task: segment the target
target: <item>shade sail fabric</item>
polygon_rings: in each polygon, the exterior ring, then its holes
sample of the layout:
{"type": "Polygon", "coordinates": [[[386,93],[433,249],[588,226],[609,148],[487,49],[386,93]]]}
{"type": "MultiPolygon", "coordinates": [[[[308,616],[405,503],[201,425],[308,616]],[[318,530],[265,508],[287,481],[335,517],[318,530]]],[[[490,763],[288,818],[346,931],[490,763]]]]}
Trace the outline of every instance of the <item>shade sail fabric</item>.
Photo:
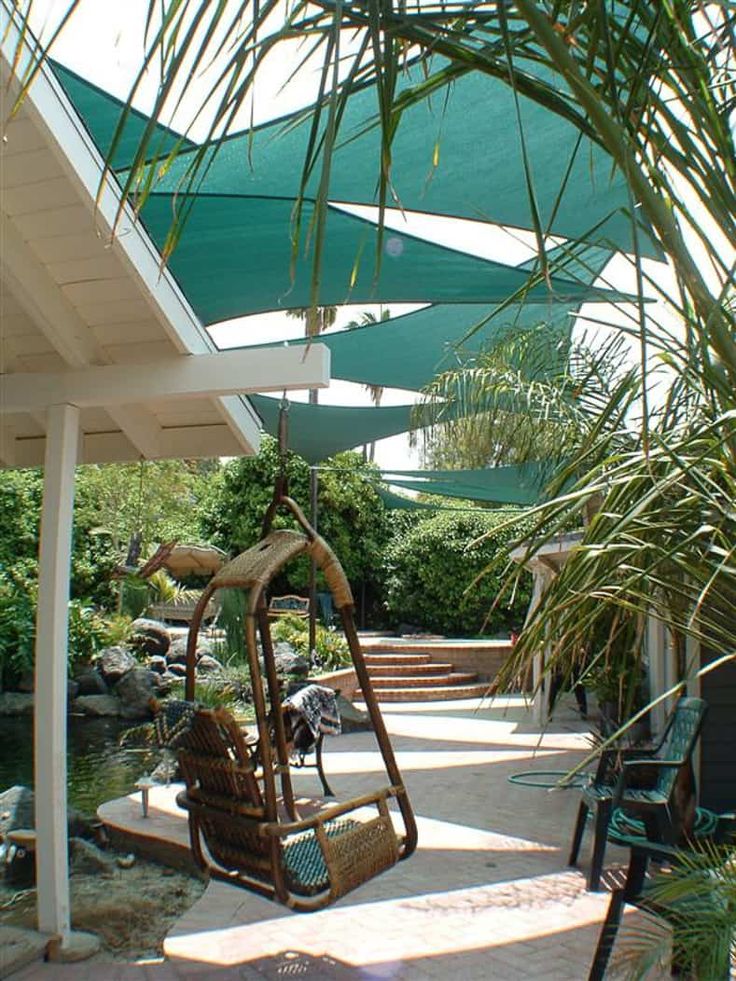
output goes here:
{"type": "MultiPolygon", "coordinates": [[[[316,463],[338,452],[404,432],[410,428],[411,406],[381,407],[365,407],[318,405],[291,402],[289,406],[288,417],[288,447],[311,463],[316,463]]],[[[255,395],[249,398],[262,420],[266,431],[274,436],[278,436],[278,422],[281,400],[255,395]]]]}
{"type": "MultiPolygon", "coordinates": [[[[436,304],[418,311],[351,329],[322,335],[319,340],[331,349],[331,377],[367,385],[418,390],[427,386],[437,373],[470,363],[484,348],[514,332],[545,325],[552,337],[569,337],[579,306],[575,304],[551,302],[530,304],[512,303],[504,309],[484,304],[436,304]],[[396,352],[395,356],[387,356],[388,351],[396,352]]],[[[611,257],[611,251],[588,247],[583,256],[568,258],[554,250],[549,253],[550,262],[568,261],[571,277],[586,285],[599,275],[611,257]]],[[[308,341],[300,339],[289,343],[303,346],[308,341]]]]}
{"type": "MultiPolygon", "coordinates": [[[[106,157],[112,146],[114,135],[124,108],[123,102],[59,63],[49,60],[52,69],[102,155],[106,157]]],[[[130,167],[133,163],[138,146],[149,121],[149,116],[132,109],[127,117],[110,164],[113,169],[117,170],[130,167]]],[[[193,148],[195,144],[167,127],[156,123],[151,149],[158,155],[166,155],[178,144],[184,149],[193,148]]]]}
{"type": "Polygon", "coordinates": [[[454,506],[445,506],[441,504],[435,504],[421,501],[402,495],[393,492],[387,488],[380,486],[376,486],[376,491],[386,507],[396,510],[452,511],[460,512],[475,511],[477,514],[477,508],[454,506]]]}
{"type": "MultiPolygon", "coordinates": [[[[504,82],[473,70],[430,99],[425,99],[403,112],[392,147],[391,181],[403,208],[528,228],[534,228],[513,94],[504,82]]],[[[559,236],[602,242],[629,252],[633,249],[627,185],[606,152],[588,138],[580,139],[576,126],[528,98],[520,96],[523,133],[542,227],[559,236]]],[[[309,139],[309,121],[299,123],[297,114],[225,139],[212,160],[201,189],[209,193],[296,197],[309,139]]],[[[369,86],[349,96],[340,129],[341,143],[333,155],[330,179],[331,201],[375,204],[381,131],[375,126],[378,104],[375,87],[369,86]]],[[[179,191],[190,157],[186,153],[176,160],[157,189],[179,191]]],[[[399,83],[403,88],[424,81],[417,66],[402,74],[399,83]]],[[[643,254],[656,258],[660,252],[646,234],[641,237],[643,254]]],[[[306,188],[306,196],[315,196],[321,168],[317,165],[306,188]]],[[[433,69],[447,64],[436,58],[433,69]]]]}
{"type": "MultiPolygon", "coordinates": [[[[207,325],[248,314],[282,308],[309,306],[311,302],[312,258],[301,251],[296,260],[293,285],[290,277],[292,200],[259,199],[203,194],[194,198],[180,241],[167,264],[200,319],[207,325]]],[[[378,231],[373,223],[331,209],[326,232],[320,279],[319,303],[323,305],[369,302],[425,302],[486,303],[503,301],[528,285],[528,271],[472,257],[407,235],[391,232],[384,235],[381,269],[376,280],[376,246],[378,231]]],[[[561,277],[552,277],[553,294],[543,282],[526,292],[526,303],[539,303],[616,298],[617,294],[593,290],[588,285],[561,277]]],[[[153,193],[142,210],[143,223],[157,246],[162,250],[172,221],[173,196],[153,193]]],[[[307,202],[304,217],[304,237],[313,209],[307,202]]]]}
{"type": "Polygon", "coordinates": [[[549,475],[549,468],[540,463],[527,463],[515,466],[506,466],[483,469],[448,471],[429,470],[425,471],[385,471],[382,478],[389,484],[421,493],[492,503],[531,506],[540,500],[545,482],[549,475]]]}
{"type": "MultiPolygon", "coordinates": [[[[545,324],[555,333],[568,334],[578,308],[572,303],[538,303],[513,306],[484,323],[495,308],[485,304],[440,304],[374,324],[321,336],[319,340],[331,349],[331,377],[368,385],[419,390],[429,384],[437,373],[469,362],[483,347],[515,330],[545,324]]],[[[299,340],[289,343],[303,345],[307,341],[299,340]]]]}

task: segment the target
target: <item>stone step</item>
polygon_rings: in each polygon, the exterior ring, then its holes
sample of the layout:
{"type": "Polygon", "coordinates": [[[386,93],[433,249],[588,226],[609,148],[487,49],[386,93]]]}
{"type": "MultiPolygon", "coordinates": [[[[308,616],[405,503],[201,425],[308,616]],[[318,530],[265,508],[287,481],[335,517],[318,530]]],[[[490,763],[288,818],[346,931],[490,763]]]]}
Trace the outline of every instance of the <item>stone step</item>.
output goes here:
{"type": "Polygon", "coordinates": [[[365,659],[366,665],[370,666],[379,665],[400,665],[431,664],[431,655],[424,653],[419,653],[405,654],[394,652],[388,652],[379,654],[366,654],[365,659]]]}
{"type": "Polygon", "coordinates": [[[447,673],[414,677],[371,676],[371,683],[374,689],[431,688],[439,688],[454,685],[472,684],[478,681],[476,673],[458,672],[456,673],[447,673]]]}
{"type": "MultiPolygon", "coordinates": [[[[485,683],[470,685],[462,685],[433,688],[409,688],[375,689],[375,696],[380,703],[399,702],[432,701],[472,698],[480,698],[488,692],[489,685],[485,683]]],[[[360,701],[362,697],[360,690],[355,693],[355,700],[360,701]]]]}
{"type": "Polygon", "coordinates": [[[433,662],[413,664],[388,664],[383,661],[379,664],[371,664],[367,665],[372,678],[378,675],[390,676],[398,678],[405,676],[444,674],[452,673],[454,666],[450,663],[443,663],[433,662]]]}

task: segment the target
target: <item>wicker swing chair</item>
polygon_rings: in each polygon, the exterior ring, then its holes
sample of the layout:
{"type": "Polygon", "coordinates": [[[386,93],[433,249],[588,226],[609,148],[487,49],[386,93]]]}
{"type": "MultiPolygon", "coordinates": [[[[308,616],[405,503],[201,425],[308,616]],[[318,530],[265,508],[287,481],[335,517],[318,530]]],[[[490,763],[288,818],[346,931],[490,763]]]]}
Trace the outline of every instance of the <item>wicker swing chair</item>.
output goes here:
{"type": "Polygon", "coordinates": [[[323,908],[415,851],[417,836],[415,820],[368,675],[353,620],[353,599],[348,581],[334,553],[310,525],[296,503],[277,492],[264,524],[268,527],[277,505],[287,508],[302,530],[271,530],[260,542],[224,566],[206,586],[191,620],[187,652],[186,700],[194,701],[197,633],[208,602],[217,589],[234,588],[246,591],[245,635],[258,732],[257,755],[227,710],[198,708],[188,732],[179,742],[179,761],[187,787],[176,800],[188,812],[191,846],[196,863],[211,876],[248,888],[302,913],[323,908]],[[325,577],[339,614],[390,783],[373,793],[354,798],[307,817],[300,817],[295,806],[282,713],[275,710],[269,718],[255,634],[260,633],[268,698],[272,706],[280,706],[280,690],[270,632],[266,589],[286,564],[302,554],[312,558],[325,577]],[[403,836],[395,832],[388,809],[388,799],[396,798],[404,826],[403,836]],[[378,812],[368,820],[359,810],[370,807],[378,812]]]}

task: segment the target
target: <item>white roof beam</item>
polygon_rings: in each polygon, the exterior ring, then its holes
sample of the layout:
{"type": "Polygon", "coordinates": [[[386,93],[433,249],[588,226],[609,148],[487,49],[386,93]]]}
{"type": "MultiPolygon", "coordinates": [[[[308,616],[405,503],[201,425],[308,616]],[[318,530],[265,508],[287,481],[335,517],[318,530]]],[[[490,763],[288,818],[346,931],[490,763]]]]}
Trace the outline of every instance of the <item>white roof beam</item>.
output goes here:
{"type": "Polygon", "coordinates": [[[330,351],[324,344],[314,343],[306,350],[300,347],[286,348],[246,349],[199,355],[179,356],[141,365],[105,365],[55,373],[17,373],[3,377],[3,395],[1,409],[3,413],[33,412],[57,404],[70,404],[81,408],[124,406],[135,403],[173,399],[242,394],[253,392],[324,388],[330,384],[330,351]]]}

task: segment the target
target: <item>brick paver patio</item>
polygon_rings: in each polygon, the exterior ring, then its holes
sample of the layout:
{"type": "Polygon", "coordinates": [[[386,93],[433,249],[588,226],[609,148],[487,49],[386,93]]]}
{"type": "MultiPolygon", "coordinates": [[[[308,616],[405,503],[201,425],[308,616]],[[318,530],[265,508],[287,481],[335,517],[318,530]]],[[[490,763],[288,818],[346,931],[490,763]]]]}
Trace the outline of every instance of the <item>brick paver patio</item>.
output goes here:
{"type": "MultiPolygon", "coordinates": [[[[586,977],[609,895],[585,893],[584,872],[564,868],[579,794],[574,791],[552,792],[509,784],[508,775],[525,769],[567,769],[587,748],[586,727],[565,707],[543,735],[535,730],[519,697],[490,705],[470,701],[387,706],[383,713],[418,817],[419,847],[414,857],[366,885],[331,908],[314,914],[295,914],[235,887],[212,882],[198,902],[178,921],[165,942],[166,960],[133,965],[117,964],[38,965],[14,975],[15,981],[101,981],[207,979],[250,981],[291,978],[333,981],[392,981],[549,979],[553,981],[583,981],[586,977]]],[[[353,733],[328,742],[325,767],[338,797],[350,796],[384,781],[371,733],[353,733]]],[[[317,776],[309,772],[296,774],[296,787],[304,794],[318,794],[317,776]]],[[[624,855],[611,848],[610,860],[624,855]]],[[[587,840],[581,854],[587,863],[587,840]]]]}

